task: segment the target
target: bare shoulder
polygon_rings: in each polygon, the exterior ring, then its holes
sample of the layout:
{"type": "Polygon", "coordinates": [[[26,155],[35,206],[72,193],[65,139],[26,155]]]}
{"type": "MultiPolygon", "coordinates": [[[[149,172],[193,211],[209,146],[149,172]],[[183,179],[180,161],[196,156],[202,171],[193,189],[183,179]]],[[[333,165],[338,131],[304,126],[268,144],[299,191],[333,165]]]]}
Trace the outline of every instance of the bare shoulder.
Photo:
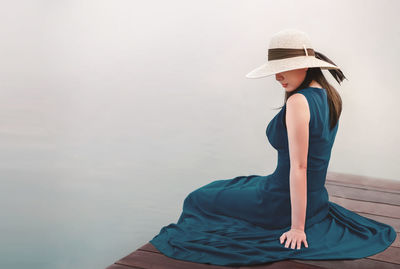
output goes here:
{"type": "Polygon", "coordinates": [[[294,93],[296,94],[292,94],[287,100],[287,105],[288,107],[297,108],[308,108],[308,102],[306,98],[303,94],[299,93],[294,93]]]}
{"type": "Polygon", "coordinates": [[[309,107],[307,99],[303,94],[299,93],[295,93],[288,98],[286,104],[287,108],[286,116],[292,118],[300,118],[305,119],[309,121],[310,117],[310,114],[309,107]]]}

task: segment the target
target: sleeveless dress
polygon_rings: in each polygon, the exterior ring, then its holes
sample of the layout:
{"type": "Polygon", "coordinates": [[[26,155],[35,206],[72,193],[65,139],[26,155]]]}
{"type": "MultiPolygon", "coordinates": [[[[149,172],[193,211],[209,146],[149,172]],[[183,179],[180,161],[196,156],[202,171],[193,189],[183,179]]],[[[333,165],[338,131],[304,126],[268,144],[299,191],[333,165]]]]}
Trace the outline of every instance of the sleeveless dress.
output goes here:
{"type": "Polygon", "coordinates": [[[266,129],[267,140],[278,152],[278,162],[275,171],[269,175],[258,175],[238,176],[234,178],[216,180],[193,191],[185,198],[181,215],[177,222],[161,228],[160,232],[149,242],[162,253],[171,258],[200,263],[230,266],[252,265],[288,259],[316,260],[335,259],[353,259],[367,257],[383,251],[390,246],[397,236],[393,227],[362,216],[330,201],[327,190],[324,185],[332,148],[338,128],[339,121],[331,131],[329,127],[329,109],[326,89],[309,87],[295,91],[306,96],[310,112],[309,135],[309,150],[307,160],[307,202],[305,230],[308,248],[302,242],[301,249],[285,248],[280,242],[280,236],[291,228],[291,207],[289,183],[290,164],[287,131],[285,121],[286,103],[269,123],[266,129]]]}

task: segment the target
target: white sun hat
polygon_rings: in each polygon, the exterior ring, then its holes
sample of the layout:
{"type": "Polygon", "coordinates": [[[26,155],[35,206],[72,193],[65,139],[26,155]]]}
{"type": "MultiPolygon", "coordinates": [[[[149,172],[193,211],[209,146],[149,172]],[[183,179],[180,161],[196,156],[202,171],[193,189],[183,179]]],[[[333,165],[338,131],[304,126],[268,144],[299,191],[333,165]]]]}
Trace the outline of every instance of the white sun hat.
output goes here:
{"type": "Polygon", "coordinates": [[[334,77],[343,75],[339,67],[323,54],[314,50],[310,40],[308,36],[305,32],[294,29],[285,29],[274,34],[270,40],[268,52],[268,61],[250,72],[245,76],[248,78],[260,78],[270,76],[280,72],[309,67],[319,67],[322,69],[330,69],[329,71],[334,77]]]}

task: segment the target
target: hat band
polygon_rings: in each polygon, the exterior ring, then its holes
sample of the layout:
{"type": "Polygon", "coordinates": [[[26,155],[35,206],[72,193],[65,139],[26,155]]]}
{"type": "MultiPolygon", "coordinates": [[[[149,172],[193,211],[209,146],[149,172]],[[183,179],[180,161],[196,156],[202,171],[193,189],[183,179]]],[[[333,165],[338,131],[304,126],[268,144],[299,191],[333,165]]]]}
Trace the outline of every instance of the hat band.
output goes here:
{"type": "MultiPolygon", "coordinates": [[[[300,56],[313,56],[318,59],[324,61],[333,65],[336,66],[336,64],[326,56],[320,52],[316,51],[315,51],[311,48],[305,48],[305,45],[303,49],[281,48],[277,48],[269,49],[268,52],[268,61],[275,60],[290,58],[300,56]]],[[[346,78],[343,73],[339,68],[334,68],[336,69],[330,69],[328,70],[335,79],[339,84],[346,78]]]]}
{"type": "Polygon", "coordinates": [[[315,56],[315,52],[312,48],[302,49],[282,48],[274,48],[268,50],[268,61],[275,60],[283,59],[301,56],[315,56]]]}

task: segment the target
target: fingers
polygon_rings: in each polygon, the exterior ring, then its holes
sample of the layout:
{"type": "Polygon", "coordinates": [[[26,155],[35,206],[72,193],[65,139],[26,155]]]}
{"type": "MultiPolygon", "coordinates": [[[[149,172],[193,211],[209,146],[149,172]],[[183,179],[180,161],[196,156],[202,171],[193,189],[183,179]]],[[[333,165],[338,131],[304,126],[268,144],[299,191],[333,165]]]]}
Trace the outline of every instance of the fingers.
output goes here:
{"type": "Polygon", "coordinates": [[[287,235],[285,232],[280,238],[280,242],[281,244],[286,240],[285,248],[287,248],[289,245],[292,239],[287,237],[287,235]]]}
{"type": "Polygon", "coordinates": [[[298,250],[299,248],[300,250],[302,240],[298,238],[296,238],[296,239],[292,241],[291,249],[292,247],[292,249],[296,249],[296,245],[298,250]]]}
{"type": "Polygon", "coordinates": [[[294,249],[295,248],[296,240],[295,240],[292,238],[288,238],[285,245],[285,248],[288,248],[290,244],[290,248],[294,249]]]}
{"type": "Polygon", "coordinates": [[[292,240],[291,247],[293,249],[295,249],[296,248],[297,240],[292,240]]]}
{"type": "Polygon", "coordinates": [[[290,243],[291,243],[292,239],[290,238],[291,239],[287,239],[285,246],[285,248],[288,248],[290,243]]]}
{"type": "Polygon", "coordinates": [[[300,238],[289,236],[289,238],[285,232],[280,238],[280,243],[282,244],[286,239],[285,248],[289,248],[289,244],[291,249],[295,249],[297,246],[297,249],[301,249],[301,245],[303,241],[305,247],[308,248],[308,243],[306,239],[304,238],[300,238]]]}
{"type": "Polygon", "coordinates": [[[297,242],[297,249],[300,249],[301,247],[302,240],[301,242],[301,240],[297,242]]]}
{"type": "Polygon", "coordinates": [[[285,232],[280,238],[280,243],[282,244],[287,237],[285,232]]]}

